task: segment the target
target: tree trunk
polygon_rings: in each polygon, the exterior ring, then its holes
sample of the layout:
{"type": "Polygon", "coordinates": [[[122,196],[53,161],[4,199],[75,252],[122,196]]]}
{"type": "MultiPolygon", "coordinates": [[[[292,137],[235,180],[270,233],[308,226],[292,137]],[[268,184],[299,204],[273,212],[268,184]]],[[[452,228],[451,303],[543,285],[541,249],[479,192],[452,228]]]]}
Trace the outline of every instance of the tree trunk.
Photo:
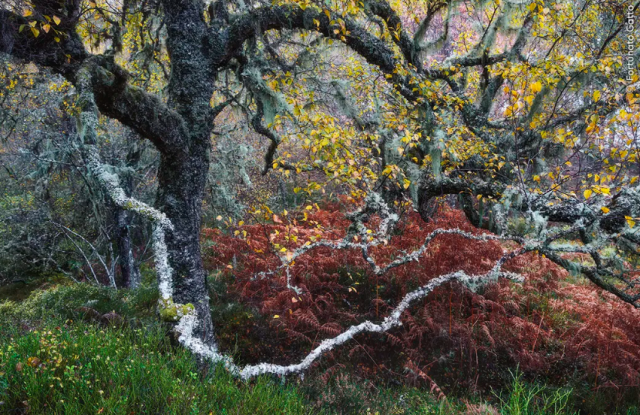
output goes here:
{"type": "Polygon", "coordinates": [[[119,286],[126,288],[137,288],[141,282],[141,275],[133,254],[133,246],[129,229],[132,219],[130,213],[115,205],[114,220],[115,226],[114,235],[118,251],[120,274],[120,282],[119,286]]]}
{"type": "Polygon", "coordinates": [[[215,344],[215,339],[206,282],[206,272],[203,266],[200,247],[201,208],[209,163],[209,145],[194,146],[189,155],[178,158],[162,156],[159,172],[159,182],[157,206],[172,222],[174,230],[166,234],[166,240],[169,256],[169,261],[173,271],[173,284],[174,302],[184,304],[190,303],[194,305],[198,316],[198,326],[194,334],[209,345],[215,344]]]}

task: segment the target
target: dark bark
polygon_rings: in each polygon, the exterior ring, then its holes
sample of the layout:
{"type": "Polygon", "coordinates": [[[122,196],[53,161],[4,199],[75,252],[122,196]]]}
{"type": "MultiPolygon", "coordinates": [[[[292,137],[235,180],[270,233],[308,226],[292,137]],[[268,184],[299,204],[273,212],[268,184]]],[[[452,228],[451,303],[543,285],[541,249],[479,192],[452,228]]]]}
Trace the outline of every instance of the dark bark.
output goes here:
{"type": "Polygon", "coordinates": [[[213,344],[215,340],[206,281],[206,272],[203,266],[200,247],[201,210],[210,158],[210,137],[213,126],[213,110],[210,105],[215,78],[215,70],[211,64],[212,46],[206,43],[208,32],[203,17],[204,6],[201,1],[175,0],[165,0],[163,4],[168,35],[167,46],[172,64],[171,76],[168,88],[169,104],[181,116],[188,128],[182,147],[162,154],[158,177],[159,183],[157,206],[172,222],[175,229],[167,234],[167,244],[170,264],[173,270],[174,302],[183,304],[192,303],[197,311],[199,324],[194,334],[208,344],[213,344]]]}
{"type": "Polygon", "coordinates": [[[130,227],[132,219],[132,215],[127,211],[115,205],[114,210],[114,237],[117,247],[118,263],[120,270],[120,280],[116,282],[118,286],[125,288],[135,288],[139,286],[141,282],[141,277],[138,265],[133,254],[133,244],[131,238],[130,227]]]}
{"type": "MultiPolygon", "coordinates": [[[[111,202],[112,208],[113,227],[112,234],[117,247],[118,262],[120,273],[120,278],[115,280],[118,287],[129,288],[135,288],[139,286],[141,282],[141,276],[138,264],[133,253],[134,249],[133,236],[131,230],[132,223],[134,219],[134,214],[111,202]]],[[[142,151],[137,145],[137,137],[130,129],[125,135],[127,152],[126,157],[126,166],[133,168],[139,164],[142,155],[142,151]]],[[[120,183],[122,188],[127,196],[131,197],[134,187],[134,175],[128,172],[120,175],[120,183]]]]}
{"type": "Polygon", "coordinates": [[[206,272],[203,266],[200,247],[201,208],[209,163],[208,148],[201,148],[202,151],[178,160],[162,155],[158,178],[159,184],[157,206],[171,221],[175,230],[166,234],[166,239],[170,264],[173,270],[173,278],[174,302],[184,304],[190,303],[195,306],[200,324],[195,334],[209,345],[215,341],[206,282],[206,272]]]}
{"type": "Polygon", "coordinates": [[[459,178],[442,177],[441,179],[437,180],[430,175],[425,175],[420,182],[418,190],[418,211],[424,221],[428,222],[431,218],[433,211],[433,200],[438,197],[449,195],[459,195],[462,208],[470,222],[476,226],[480,226],[482,222],[481,218],[474,206],[473,200],[477,195],[481,195],[491,197],[498,197],[504,188],[504,185],[499,183],[490,183],[477,180],[467,180],[459,178]]]}

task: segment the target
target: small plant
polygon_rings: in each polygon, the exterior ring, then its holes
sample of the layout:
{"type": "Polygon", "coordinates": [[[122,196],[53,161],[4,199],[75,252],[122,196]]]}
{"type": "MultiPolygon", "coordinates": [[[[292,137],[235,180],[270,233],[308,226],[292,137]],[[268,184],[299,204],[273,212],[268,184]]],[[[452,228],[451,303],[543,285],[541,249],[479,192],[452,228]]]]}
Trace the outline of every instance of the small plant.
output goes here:
{"type": "Polygon", "coordinates": [[[572,393],[571,389],[564,390],[556,389],[551,389],[547,387],[535,384],[529,384],[523,381],[521,372],[517,369],[515,373],[510,372],[512,376],[512,382],[506,394],[507,396],[503,397],[504,394],[495,394],[501,403],[501,408],[500,413],[504,415],[569,415],[577,413],[569,410],[569,401],[572,393]]]}

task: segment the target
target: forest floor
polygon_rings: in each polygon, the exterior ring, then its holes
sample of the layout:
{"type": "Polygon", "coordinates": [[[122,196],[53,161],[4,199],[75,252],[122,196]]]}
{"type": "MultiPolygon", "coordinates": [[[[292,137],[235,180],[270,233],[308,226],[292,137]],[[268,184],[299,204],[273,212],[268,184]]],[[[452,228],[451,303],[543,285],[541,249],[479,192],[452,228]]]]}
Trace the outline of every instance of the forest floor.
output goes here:
{"type": "MultiPolygon", "coordinates": [[[[418,387],[370,380],[350,375],[347,369],[337,372],[327,383],[314,373],[303,380],[295,377],[286,380],[263,377],[247,383],[233,379],[224,369],[214,368],[203,374],[188,351],[172,345],[153,311],[158,294],[151,284],[129,291],[67,283],[55,278],[52,282],[40,281],[26,299],[12,301],[16,291],[4,289],[0,302],[0,413],[61,414],[275,414],[568,414],[577,412],[572,406],[574,399],[572,390],[527,382],[515,372],[511,384],[500,393],[459,395],[438,399],[438,393],[423,385],[418,387]]],[[[628,408],[622,412],[617,410],[608,413],[638,414],[637,408],[628,408]]],[[[22,289],[17,296],[23,297],[22,289]]]]}
{"type": "MultiPolygon", "coordinates": [[[[266,376],[247,382],[238,381],[221,368],[199,369],[191,353],[172,343],[166,326],[156,317],[157,292],[153,272],[144,270],[144,284],[136,290],[119,290],[87,284],[75,284],[59,276],[27,281],[0,288],[0,413],[61,414],[480,414],[640,414],[638,376],[640,368],[639,313],[589,285],[550,266],[546,260],[527,257],[508,266],[528,277],[526,284],[499,283],[475,294],[456,287],[443,287],[404,317],[405,325],[388,335],[364,336],[319,362],[305,377],[275,378],[266,376]]],[[[263,361],[290,363],[298,360],[313,343],[330,336],[356,321],[378,318],[411,287],[457,266],[472,271],[491,265],[491,261],[463,261],[459,258],[490,258],[503,253],[503,245],[470,245],[444,238],[437,242],[425,259],[373,284],[355,253],[316,252],[309,258],[299,258],[291,280],[306,289],[300,297],[286,289],[284,277],[262,282],[249,277],[275,264],[262,245],[275,230],[295,246],[293,234],[301,235],[323,223],[324,238],[341,237],[337,229],[345,229],[341,213],[316,210],[304,224],[293,220],[258,226],[237,225],[229,232],[212,229],[203,231],[205,258],[212,275],[209,282],[219,343],[240,363],[263,361]]],[[[384,259],[387,250],[413,248],[429,229],[409,215],[401,224],[403,232],[375,254],[384,259]]],[[[449,212],[433,226],[466,228],[458,212],[449,212]]],[[[271,238],[286,247],[287,241],[271,238]]]]}

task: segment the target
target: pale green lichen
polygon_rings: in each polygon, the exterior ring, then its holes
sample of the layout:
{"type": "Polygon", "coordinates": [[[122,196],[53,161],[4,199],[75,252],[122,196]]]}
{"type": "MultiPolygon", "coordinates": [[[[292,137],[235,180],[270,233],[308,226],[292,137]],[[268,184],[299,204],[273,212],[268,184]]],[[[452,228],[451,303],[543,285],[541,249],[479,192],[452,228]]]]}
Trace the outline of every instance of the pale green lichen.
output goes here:
{"type": "Polygon", "coordinates": [[[167,299],[163,299],[159,300],[159,312],[160,316],[163,321],[171,322],[175,322],[179,321],[182,317],[191,313],[195,311],[194,305],[190,303],[184,304],[175,303],[172,298],[167,299]]]}

